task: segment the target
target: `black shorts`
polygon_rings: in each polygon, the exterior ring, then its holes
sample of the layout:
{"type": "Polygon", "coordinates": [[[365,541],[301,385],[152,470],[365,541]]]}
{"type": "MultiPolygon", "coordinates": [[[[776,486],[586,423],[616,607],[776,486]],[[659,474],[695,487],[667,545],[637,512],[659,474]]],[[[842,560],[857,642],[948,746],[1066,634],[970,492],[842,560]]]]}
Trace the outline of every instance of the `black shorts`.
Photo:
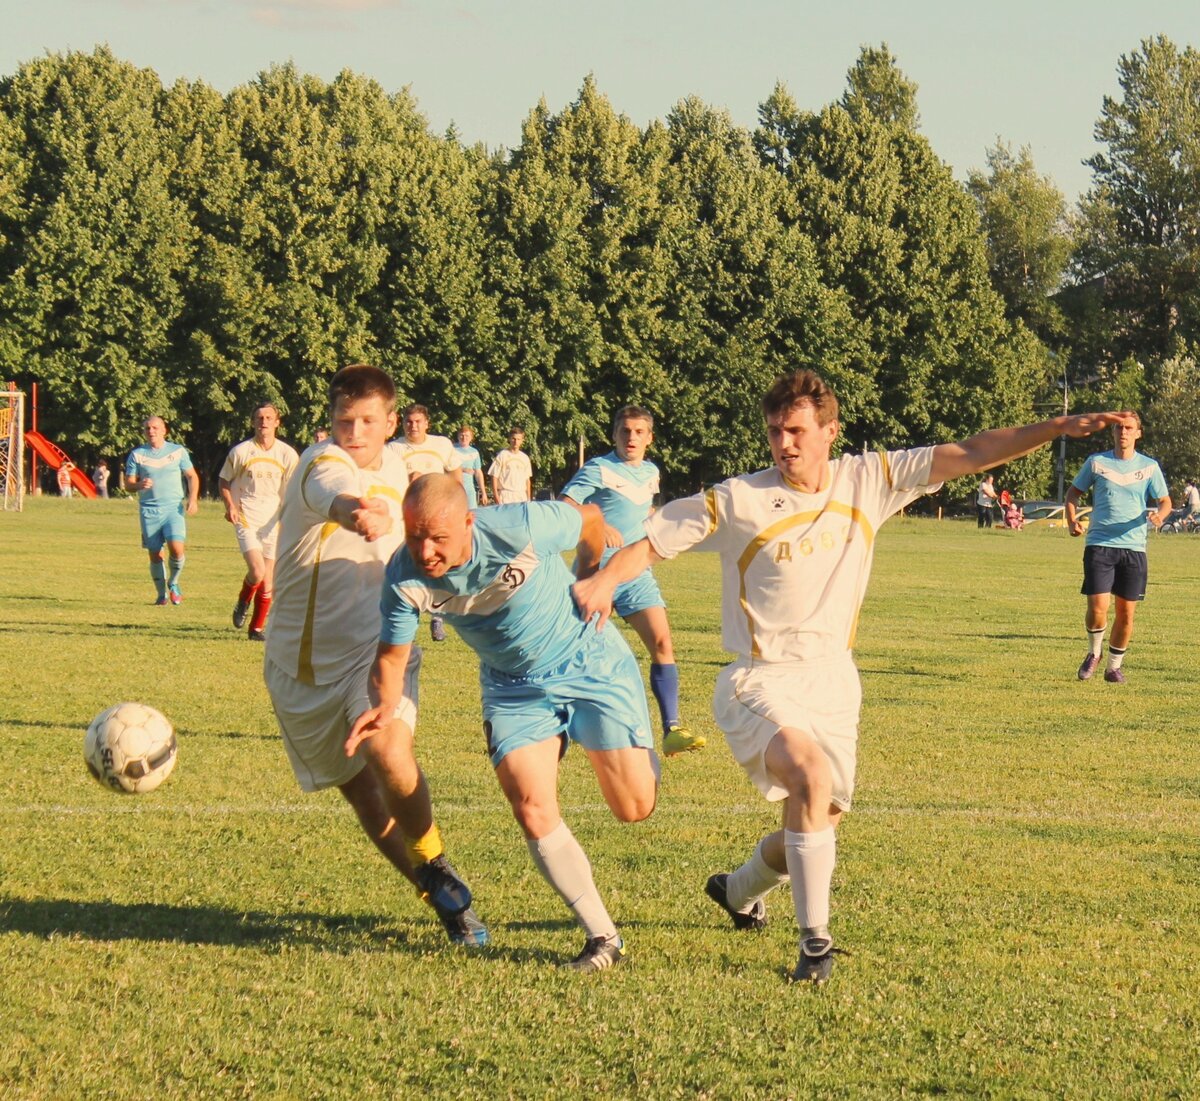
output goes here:
{"type": "Polygon", "coordinates": [[[1144,601],[1148,574],[1146,552],[1129,549],[1097,545],[1085,547],[1083,560],[1084,568],[1084,577],[1081,594],[1092,595],[1110,593],[1129,601],[1144,601]]]}

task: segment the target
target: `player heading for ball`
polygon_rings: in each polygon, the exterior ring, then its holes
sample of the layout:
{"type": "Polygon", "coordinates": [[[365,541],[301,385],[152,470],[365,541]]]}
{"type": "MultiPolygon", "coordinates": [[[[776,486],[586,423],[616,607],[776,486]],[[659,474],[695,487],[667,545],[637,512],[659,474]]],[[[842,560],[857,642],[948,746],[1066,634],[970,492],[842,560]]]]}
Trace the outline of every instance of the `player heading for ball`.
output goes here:
{"type": "Polygon", "coordinates": [[[695,496],[668,503],[645,522],[646,537],[618,552],[600,572],[573,587],[582,613],[607,618],[616,588],[651,564],[703,544],[720,555],[722,579],[722,642],[737,657],[718,677],[712,708],[734,756],[768,801],[784,801],[784,828],[763,838],[747,862],[731,874],[712,875],[705,889],[741,929],[762,928],[767,894],[789,878],[801,945],[792,980],[822,983],[830,977],[835,949],[829,927],[836,824],[850,807],[854,784],[861,688],[851,652],[879,526],[912,500],[953,478],[979,472],[1025,454],[1060,435],[1084,436],[1125,419],[1118,413],[1088,414],[984,432],[960,443],[830,458],[839,430],[837,398],[821,378],[808,370],[778,378],[762,402],[773,468],[730,479],[695,496]]]}
{"type": "Polygon", "coordinates": [[[235,526],[236,538],[247,568],[232,615],[233,626],[244,627],[252,602],[253,614],[248,631],[250,641],[265,642],[265,626],[272,600],[274,567],[279,520],[285,483],[298,464],[299,458],[295,450],[276,436],[281,420],[273,403],[267,402],[254,407],[251,419],[255,435],[231,448],[219,474],[219,489],[225,508],[225,520],[235,526]]]}
{"type": "Polygon", "coordinates": [[[472,894],[448,862],[433,816],[428,786],[414,756],[413,731],[416,719],[420,650],[412,648],[399,675],[399,687],[374,739],[352,758],[342,751],[352,719],[369,706],[368,676],[380,632],[380,593],[387,561],[404,538],[401,506],[409,478],[403,459],[384,445],[396,429],[395,388],[389,374],[360,363],[340,370],[329,383],[332,437],[305,450],[285,491],[280,523],[274,614],[265,652],[264,676],[295,776],[305,792],[336,785],[354,809],[365,832],[390,862],[416,885],[421,896],[433,906],[453,943],[470,946],[486,944],[488,933],[471,908],[472,894]]]}
{"type": "Polygon", "coordinates": [[[575,547],[580,572],[594,570],[603,548],[603,519],[598,507],[562,501],[518,504],[471,511],[459,477],[433,474],[410,486],[404,505],[406,542],[389,563],[383,602],[383,629],[371,678],[371,706],[353,724],[346,751],[378,735],[403,692],[403,679],[420,612],[437,608],[479,656],[484,727],[490,759],[537,868],[573,912],[588,937],[582,952],[566,966],[583,972],[608,968],[625,958],[624,944],[596,889],[589,859],[561,816],[557,795],[558,762],[572,741],[585,751],[607,805],[618,820],[632,822],[647,818],[655,806],[658,770],[640,671],[631,650],[613,625],[598,633],[578,617],[569,591],[573,578],[560,555],[575,547]]]}
{"type": "MultiPolygon", "coordinates": [[[[653,440],[654,415],[641,406],[627,405],[618,410],[613,419],[613,451],[587,461],[562,489],[562,497],[580,504],[591,502],[599,507],[605,519],[603,564],[621,547],[642,537],[643,523],[652,512],[654,498],[660,489],[658,467],[644,457],[653,440]]],[[[666,606],[651,569],[647,568],[642,574],[621,586],[614,594],[614,608],[635,630],[651,656],[650,685],[659,709],[663,732],[663,749],[666,757],[705,746],[705,736],[693,733],[680,719],[679,682],[666,606]]]]}

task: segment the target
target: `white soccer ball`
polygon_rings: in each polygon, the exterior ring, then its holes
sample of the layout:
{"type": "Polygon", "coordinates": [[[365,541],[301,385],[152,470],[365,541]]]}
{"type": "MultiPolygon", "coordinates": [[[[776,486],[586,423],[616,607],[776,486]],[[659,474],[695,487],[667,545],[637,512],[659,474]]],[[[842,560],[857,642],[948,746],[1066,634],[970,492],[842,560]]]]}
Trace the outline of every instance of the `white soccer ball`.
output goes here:
{"type": "Polygon", "coordinates": [[[84,742],[84,756],[89,771],[97,781],[115,791],[134,794],[150,792],[160,786],[174,768],[177,756],[177,740],[171,723],[159,711],[140,703],[124,702],[102,711],[89,725],[84,742]]]}

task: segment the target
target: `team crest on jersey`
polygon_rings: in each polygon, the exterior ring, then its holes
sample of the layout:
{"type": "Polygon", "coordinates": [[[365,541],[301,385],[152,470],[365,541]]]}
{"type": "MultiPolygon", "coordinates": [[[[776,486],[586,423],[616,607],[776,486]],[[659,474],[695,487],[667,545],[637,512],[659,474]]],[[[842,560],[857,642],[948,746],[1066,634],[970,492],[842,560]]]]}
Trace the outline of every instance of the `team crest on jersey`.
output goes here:
{"type": "Polygon", "coordinates": [[[526,582],[526,575],[524,571],[519,568],[515,567],[510,563],[506,565],[499,578],[501,584],[511,591],[514,591],[526,582]]]}
{"type": "Polygon", "coordinates": [[[771,507],[772,511],[782,511],[786,505],[786,500],[782,497],[774,497],[771,501],[771,507]]]}

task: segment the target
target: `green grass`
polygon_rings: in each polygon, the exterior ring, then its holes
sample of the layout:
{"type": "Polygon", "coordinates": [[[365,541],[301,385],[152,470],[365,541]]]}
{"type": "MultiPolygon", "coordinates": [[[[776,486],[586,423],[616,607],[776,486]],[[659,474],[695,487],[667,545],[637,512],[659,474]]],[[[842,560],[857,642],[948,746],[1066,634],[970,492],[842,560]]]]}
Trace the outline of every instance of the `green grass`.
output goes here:
{"type": "Polygon", "coordinates": [[[452,857],[471,882],[495,944],[476,956],[449,949],[433,917],[375,854],[336,793],[302,796],[290,775],[260,678],[261,652],[227,624],[241,569],[231,532],[210,503],[192,523],[182,608],[154,608],[132,502],[33,500],[24,515],[0,515],[0,660],[7,684],[0,720],[0,1089],[4,1098],[125,1097],[883,1097],[927,1094],[998,1097],[1192,1097],[1200,1080],[1196,995],[1200,980],[1200,746],[1196,737],[1195,579],[1200,573],[1200,538],[1153,539],[1150,598],[1140,612],[1124,688],[1073,679],[1083,651],[1079,543],[1053,531],[977,532],[972,524],[896,519],[882,531],[857,649],[865,693],[855,810],[841,827],[834,902],[835,936],[849,951],[824,990],[790,988],[783,979],[797,951],[789,898],[772,896],[772,923],[761,936],[736,936],[701,892],[709,873],[734,866],[778,819],[732,762],[708,715],[712,682],[720,664],[716,560],[695,554],[659,569],[672,612],[688,717],[710,735],[707,751],[666,762],[660,805],[649,822],[621,826],[605,810],[581,753],[570,754],[562,769],[563,813],[593,858],[598,883],[631,948],[628,967],[580,979],[551,966],[578,951],[583,939],[534,869],[483,754],[473,658],[457,640],[427,650],[418,741],[452,857]],[[118,797],[90,781],[81,758],[82,732],[96,711],[125,698],[161,708],[179,729],[180,763],[166,787],[146,797],[118,797]]]}

